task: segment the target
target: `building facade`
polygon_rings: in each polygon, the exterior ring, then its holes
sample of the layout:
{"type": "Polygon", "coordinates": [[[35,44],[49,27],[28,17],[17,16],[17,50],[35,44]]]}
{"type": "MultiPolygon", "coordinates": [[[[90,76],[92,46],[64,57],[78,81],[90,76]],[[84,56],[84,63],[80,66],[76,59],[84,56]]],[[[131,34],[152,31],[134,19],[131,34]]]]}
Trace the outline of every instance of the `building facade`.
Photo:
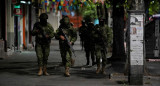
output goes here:
{"type": "Polygon", "coordinates": [[[0,7],[0,36],[1,52],[2,54],[2,51],[4,56],[0,56],[3,57],[7,55],[11,55],[13,52],[17,51],[21,51],[25,49],[27,49],[28,44],[30,44],[32,42],[30,33],[32,26],[32,17],[34,17],[31,12],[32,8],[31,4],[29,3],[32,1],[28,0],[24,0],[28,3],[24,3],[20,1],[22,0],[1,0],[0,2],[2,5],[0,7]]]}

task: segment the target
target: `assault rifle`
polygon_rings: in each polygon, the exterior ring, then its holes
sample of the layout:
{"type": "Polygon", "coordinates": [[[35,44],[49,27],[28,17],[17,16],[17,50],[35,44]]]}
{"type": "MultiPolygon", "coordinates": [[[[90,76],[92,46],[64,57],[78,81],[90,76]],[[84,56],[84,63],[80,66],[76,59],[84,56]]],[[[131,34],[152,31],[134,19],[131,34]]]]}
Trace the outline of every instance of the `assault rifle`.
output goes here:
{"type": "Polygon", "coordinates": [[[75,51],[70,43],[69,39],[65,33],[64,33],[62,28],[61,27],[59,28],[62,33],[62,34],[65,38],[65,40],[70,48],[74,56],[76,57],[75,52],[75,51]]]}
{"type": "Polygon", "coordinates": [[[37,23],[37,28],[41,34],[43,38],[41,39],[45,42],[43,43],[46,44],[50,43],[50,38],[48,38],[47,39],[46,34],[42,27],[39,27],[42,25],[38,24],[37,23]]]}

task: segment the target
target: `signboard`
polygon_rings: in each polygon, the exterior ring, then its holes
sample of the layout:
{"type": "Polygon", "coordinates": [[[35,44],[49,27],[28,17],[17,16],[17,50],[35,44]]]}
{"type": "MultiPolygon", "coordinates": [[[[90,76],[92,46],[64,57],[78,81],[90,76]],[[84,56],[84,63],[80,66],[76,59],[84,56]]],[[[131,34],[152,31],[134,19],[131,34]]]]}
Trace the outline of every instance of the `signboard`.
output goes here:
{"type": "Polygon", "coordinates": [[[131,14],[130,17],[130,61],[131,65],[143,65],[143,59],[144,55],[143,50],[144,52],[143,47],[143,41],[144,25],[144,16],[143,14],[139,15],[131,14]]]}
{"type": "Polygon", "coordinates": [[[22,15],[22,9],[20,8],[14,8],[14,14],[17,15],[22,15]]]}
{"type": "Polygon", "coordinates": [[[20,5],[14,5],[14,8],[20,8],[20,5]]]}

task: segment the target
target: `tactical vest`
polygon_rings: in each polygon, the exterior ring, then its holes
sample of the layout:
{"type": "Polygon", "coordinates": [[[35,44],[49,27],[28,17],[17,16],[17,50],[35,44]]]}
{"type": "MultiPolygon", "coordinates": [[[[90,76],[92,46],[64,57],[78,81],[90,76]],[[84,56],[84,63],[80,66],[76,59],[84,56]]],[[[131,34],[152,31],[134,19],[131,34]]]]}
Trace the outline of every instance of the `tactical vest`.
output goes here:
{"type": "Polygon", "coordinates": [[[36,35],[36,42],[40,44],[45,45],[50,44],[51,40],[51,38],[46,38],[45,36],[50,33],[49,27],[50,28],[48,24],[45,26],[40,25],[40,23],[38,23],[37,27],[36,25],[37,30],[38,28],[40,32],[38,32],[40,33],[36,35]]]}

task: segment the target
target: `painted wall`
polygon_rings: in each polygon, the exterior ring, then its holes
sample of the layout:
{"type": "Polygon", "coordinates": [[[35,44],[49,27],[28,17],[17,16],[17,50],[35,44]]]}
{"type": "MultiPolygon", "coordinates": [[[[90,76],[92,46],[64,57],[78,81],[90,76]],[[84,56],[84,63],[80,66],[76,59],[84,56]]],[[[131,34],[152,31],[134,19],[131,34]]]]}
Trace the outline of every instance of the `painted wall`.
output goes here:
{"type": "Polygon", "coordinates": [[[7,43],[6,42],[7,46],[7,52],[13,51],[14,49],[14,41],[15,37],[14,30],[14,19],[13,10],[13,6],[11,0],[5,0],[6,4],[5,8],[6,6],[6,33],[7,33],[6,37],[7,43]]]}
{"type": "Polygon", "coordinates": [[[48,18],[49,16],[48,21],[52,26],[54,29],[55,32],[56,28],[57,30],[60,24],[59,22],[61,15],[60,17],[60,13],[56,15],[57,14],[50,12],[52,13],[48,13],[48,18]]]}
{"type": "Polygon", "coordinates": [[[11,2],[11,0],[6,0],[7,4],[6,2],[7,6],[6,4],[7,9],[6,7],[7,16],[6,20],[7,18],[7,51],[12,50],[13,50],[14,42],[14,21],[13,10],[13,6],[11,2]]]}

